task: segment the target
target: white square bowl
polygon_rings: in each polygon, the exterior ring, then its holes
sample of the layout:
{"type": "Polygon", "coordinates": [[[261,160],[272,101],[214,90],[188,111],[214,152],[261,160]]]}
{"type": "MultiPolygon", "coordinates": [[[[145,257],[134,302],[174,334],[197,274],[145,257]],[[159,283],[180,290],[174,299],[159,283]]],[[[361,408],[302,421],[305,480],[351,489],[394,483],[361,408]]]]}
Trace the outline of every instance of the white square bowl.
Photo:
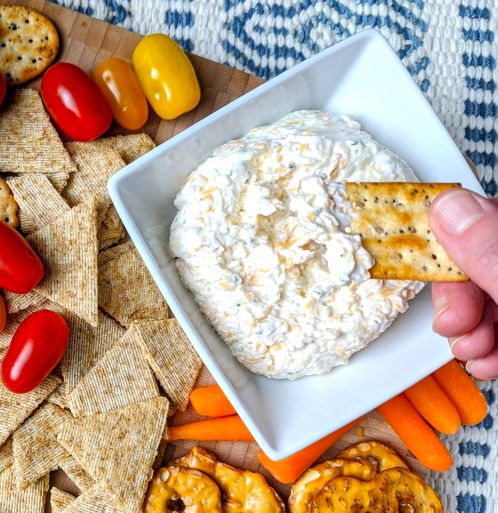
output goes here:
{"type": "Polygon", "coordinates": [[[349,364],[324,375],[304,378],[294,381],[271,380],[251,373],[236,361],[227,345],[220,339],[201,313],[190,294],[181,283],[168,249],[169,227],[176,213],[173,200],[189,173],[217,147],[231,139],[242,136],[254,127],[272,122],[296,109],[319,109],[335,113],[352,115],[378,140],[397,153],[411,166],[421,180],[428,182],[460,181],[465,187],[481,192],[479,184],[456,146],[424,97],[392,49],[377,31],[368,30],[335,45],[250,92],[159,146],[112,177],[108,186],[111,197],[131,237],[167,302],[193,345],[264,451],[273,459],[281,459],[301,449],[374,408],[418,381],[451,359],[447,341],[431,332],[432,310],[429,286],[411,302],[409,310],[398,318],[384,334],[352,358],[349,364]]]}

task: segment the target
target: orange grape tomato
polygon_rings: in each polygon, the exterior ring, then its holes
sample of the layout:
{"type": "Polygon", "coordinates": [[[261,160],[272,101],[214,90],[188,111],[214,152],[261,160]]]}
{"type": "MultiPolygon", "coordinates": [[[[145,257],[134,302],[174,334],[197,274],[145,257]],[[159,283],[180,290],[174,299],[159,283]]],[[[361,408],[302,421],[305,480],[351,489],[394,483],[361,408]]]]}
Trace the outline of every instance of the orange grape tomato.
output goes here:
{"type": "Polygon", "coordinates": [[[1,295],[0,297],[0,334],[4,329],[6,324],[7,316],[6,308],[4,300],[1,295]]]}
{"type": "Polygon", "coordinates": [[[110,105],[114,119],[122,127],[129,130],[138,130],[146,123],[148,116],[148,106],[146,98],[137,78],[130,64],[122,59],[116,57],[112,57],[101,62],[97,67],[94,73],[94,78],[98,86],[110,105]]]}

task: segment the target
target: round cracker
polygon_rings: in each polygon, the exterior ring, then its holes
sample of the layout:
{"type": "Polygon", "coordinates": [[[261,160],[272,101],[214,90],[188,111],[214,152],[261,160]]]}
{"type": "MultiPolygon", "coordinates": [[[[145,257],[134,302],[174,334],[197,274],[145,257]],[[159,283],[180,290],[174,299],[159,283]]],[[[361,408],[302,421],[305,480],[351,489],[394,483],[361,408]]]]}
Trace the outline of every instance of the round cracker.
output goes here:
{"type": "Polygon", "coordinates": [[[56,29],[52,22],[38,12],[22,6],[0,4],[0,69],[9,84],[22,84],[41,74],[52,62],[56,57],[59,47],[59,37],[56,29]]]}

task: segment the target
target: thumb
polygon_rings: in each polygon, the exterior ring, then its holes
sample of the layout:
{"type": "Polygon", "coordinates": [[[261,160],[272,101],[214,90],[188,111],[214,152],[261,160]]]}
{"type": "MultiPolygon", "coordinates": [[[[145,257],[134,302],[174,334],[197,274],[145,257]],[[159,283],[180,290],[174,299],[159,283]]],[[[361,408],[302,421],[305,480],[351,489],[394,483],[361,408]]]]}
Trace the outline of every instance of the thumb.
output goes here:
{"type": "Polygon", "coordinates": [[[470,279],[491,296],[494,301],[498,304],[498,206],[490,200],[464,189],[453,189],[440,194],[431,206],[429,216],[430,227],[437,239],[459,267],[468,275],[470,279]]]}

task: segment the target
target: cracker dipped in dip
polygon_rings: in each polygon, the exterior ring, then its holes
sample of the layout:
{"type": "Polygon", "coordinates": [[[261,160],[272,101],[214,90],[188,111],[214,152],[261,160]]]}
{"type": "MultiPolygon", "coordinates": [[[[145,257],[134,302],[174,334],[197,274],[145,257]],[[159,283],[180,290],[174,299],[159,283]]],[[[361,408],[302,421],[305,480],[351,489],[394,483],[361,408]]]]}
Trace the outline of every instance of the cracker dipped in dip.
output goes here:
{"type": "Polygon", "coordinates": [[[374,140],[352,118],[318,111],[296,111],[270,125],[256,128],[244,137],[221,146],[190,175],[175,201],[178,212],[171,226],[170,246],[179,274],[205,315],[242,364],[253,372],[277,379],[295,379],[306,375],[326,373],[336,366],[346,364],[350,357],[387,329],[399,313],[407,310],[408,302],[423,286],[418,282],[368,279],[374,261],[362,245],[360,236],[348,234],[349,215],[337,182],[354,181],[416,181],[415,175],[400,158],[374,140]]]}

